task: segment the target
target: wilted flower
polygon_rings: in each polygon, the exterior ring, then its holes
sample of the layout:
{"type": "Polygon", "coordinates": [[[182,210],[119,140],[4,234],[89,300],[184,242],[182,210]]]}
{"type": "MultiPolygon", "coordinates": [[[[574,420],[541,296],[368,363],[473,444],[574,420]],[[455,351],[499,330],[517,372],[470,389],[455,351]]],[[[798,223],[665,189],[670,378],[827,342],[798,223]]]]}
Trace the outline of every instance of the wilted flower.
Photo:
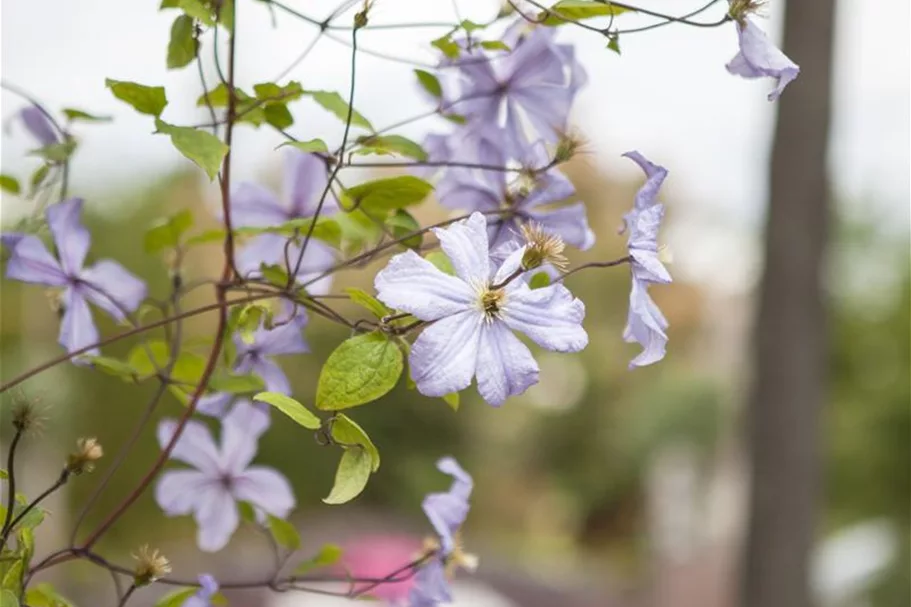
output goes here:
{"type": "MultiPolygon", "coordinates": [[[[328,182],[326,162],[319,155],[290,150],[285,157],[284,179],[281,200],[269,190],[255,183],[242,183],[232,192],[231,199],[232,224],[236,227],[276,227],[294,219],[305,219],[313,216],[328,182]]],[[[237,257],[238,270],[246,276],[260,276],[261,264],[285,266],[286,252],[293,273],[301,247],[280,234],[262,234],[253,239],[241,249],[237,257]]],[[[296,278],[303,282],[316,277],[335,263],[335,255],[331,248],[319,240],[310,239],[296,278]]],[[[320,215],[325,216],[336,212],[338,208],[333,195],[329,192],[323,205],[320,215]]],[[[332,281],[328,277],[311,285],[307,289],[313,293],[326,293],[332,281]]]]}
{"type": "Polygon", "coordinates": [[[182,603],[181,607],[211,607],[213,596],[219,591],[219,585],[212,575],[207,574],[203,574],[198,577],[199,585],[200,586],[196,593],[187,599],[182,603]]]}
{"type": "MultiPolygon", "coordinates": [[[[70,353],[97,342],[100,338],[88,305],[90,301],[119,321],[125,321],[126,314],[136,310],[146,294],[145,283],[112,260],[103,260],[90,267],[83,267],[90,243],[90,236],[80,220],[83,204],[81,199],[73,198],[47,207],[46,218],[60,259],[55,259],[36,236],[19,233],[0,234],[0,241],[11,253],[7,266],[6,276],[10,279],[62,288],[63,314],[59,341],[70,353]]],[[[98,349],[94,348],[86,354],[97,355],[98,349]]]]}
{"type": "Polygon", "coordinates": [[[660,360],[665,356],[668,323],[647,292],[650,283],[670,283],[672,279],[661,261],[657,241],[658,232],[665,208],[657,200],[658,192],[667,174],[666,169],[649,161],[636,151],[623,154],[638,164],[646,174],[646,182],[637,193],[633,210],[624,216],[625,228],[629,233],[628,247],[632,278],[628,319],[623,335],[625,342],[636,342],[643,346],[643,351],[630,362],[630,367],[649,365],[660,360]]]}
{"type": "MultiPolygon", "coordinates": [[[[197,543],[202,551],[217,551],[224,547],[239,524],[239,513],[235,501],[249,502],[259,514],[266,513],[283,518],[291,511],[295,503],[291,487],[283,476],[272,468],[249,465],[256,453],[258,438],[269,425],[268,414],[244,400],[239,400],[222,422],[221,446],[216,445],[207,427],[199,421],[189,421],[171,454],[172,458],[189,464],[196,469],[170,470],[161,475],[155,490],[155,499],[168,516],[194,514],[198,526],[197,543]]],[[[158,427],[158,442],[163,449],[173,437],[177,424],[175,420],[163,420],[158,427]]]]}
{"type": "Polygon", "coordinates": [[[455,270],[456,276],[446,274],[411,250],[395,256],[374,280],[379,299],[388,305],[430,323],[413,344],[409,358],[411,375],[421,393],[430,396],[440,396],[466,389],[476,375],[480,394],[488,403],[499,406],[510,396],[519,394],[538,381],[538,366],[528,349],[511,331],[521,331],[543,348],[563,352],[577,352],[587,345],[588,337],[582,325],[585,312],[584,304],[559,283],[532,291],[522,280],[506,280],[516,278],[526,247],[520,247],[497,269],[491,267],[486,220],[480,213],[473,213],[469,219],[434,231],[455,270]]]}
{"type": "Polygon", "coordinates": [[[94,462],[100,459],[103,455],[103,450],[96,438],[80,438],[77,442],[77,449],[67,457],[66,468],[70,473],[78,475],[84,472],[91,472],[94,468],[94,462]]]}
{"type": "Polygon", "coordinates": [[[774,44],[762,30],[747,16],[755,7],[755,3],[737,0],[731,4],[731,12],[737,29],[740,51],[725,67],[732,74],[751,79],[765,77],[775,78],[777,82],[775,89],[768,95],[769,102],[777,100],[788,84],[799,76],[800,68],[778,48],[774,44]]]}
{"type": "Polygon", "coordinates": [[[167,558],[160,554],[157,549],[151,549],[146,545],[142,545],[134,556],[132,557],[137,560],[137,564],[134,569],[134,584],[139,587],[148,585],[167,575],[171,572],[171,567],[167,558]]]}

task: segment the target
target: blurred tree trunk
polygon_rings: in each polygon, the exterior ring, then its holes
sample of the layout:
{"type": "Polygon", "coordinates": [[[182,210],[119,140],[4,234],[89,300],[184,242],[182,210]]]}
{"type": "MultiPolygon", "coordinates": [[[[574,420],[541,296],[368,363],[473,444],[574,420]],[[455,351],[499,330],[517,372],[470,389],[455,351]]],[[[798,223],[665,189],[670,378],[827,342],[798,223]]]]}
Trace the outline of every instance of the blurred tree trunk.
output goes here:
{"type": "Polygon", "coordinates": [[[787,90],[780,100],[771,163],[770,195],[765,238],[765,263],[754,337],[754,381],[748,404],[751,477],[750,513],[740,601],[743,607],[807,607],[812,604],[809,586],[809,563],[816,527],[821,474],[820,457],[820,415],[826,392],[826,309],[823,289],[824,257],[830,215],[827,164],[835,0],[790,0],[786,5],[783,51],[802,67],[800,76],[787,90]]]}

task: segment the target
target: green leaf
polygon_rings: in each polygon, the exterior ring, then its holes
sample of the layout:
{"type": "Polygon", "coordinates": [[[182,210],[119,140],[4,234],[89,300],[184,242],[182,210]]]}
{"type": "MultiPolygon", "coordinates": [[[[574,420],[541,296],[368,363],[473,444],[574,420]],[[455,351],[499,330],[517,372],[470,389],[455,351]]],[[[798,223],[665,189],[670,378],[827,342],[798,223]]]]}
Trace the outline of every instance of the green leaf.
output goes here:
{"type": "Polygon", "coordinates": [[[328,91],[304,91],[304,93],[310,97],[325,109],[331,112],[337,117],[344,122],[348,121],[349,109],[351,113],[351,125],[361,127],[370,130],[374,130],[372,125],[365,117],[355,110],[349,107],[348,103],[336,92],[328,91]]]}
{"type": "Polygon", "coordinates": [[[286,85],[282,86],[271,82],[255,84],[253,88],[257,99],[264,101],[281,101],[285,103],[296,100],[302,97],[304,93],[300,83],[295,81],[291,81],[286,85]]]}
{"type": "Polygon", "coordinates": [[[292,551],[299,549],[301,545],[300,537],[296,528],[290,523],[272,515],[267,515],[267,522],[270,533],[278,544],[292,551]]]}
{"type": "Polygon", "coordinates": [[[73,607],[73,603],[61,595],[48,583],[40,583],[30,587],[26,593],[26,604],[32,607],[73,607]]]}
{"type": "MultiPolygon", "coordinates": [[[[409,213],[403,209],[398,209],[391,217],[387,218],[385,223],[397,240],[420,230],[420,225],[416,219],[409,213]]],[[[404,240],[401,244],[408,248],[415,249],[419,249],[423,242],[423,233],[419,233],[404,240]]]]}
{"type": "Polygon", "coordinates": [[[289,274],[285,267],[280,266],[276,264],[268,265],[261,263],[260,270],[264,279],[273,285],[284,289],[289,283],[289,274]]]}
{"type": "Polygon", "coordinates": [[[17,195],[21,192],[19,181],[15,178],[11,176],[3,174],[5,175],[0,175],[0,189],[1,189],[12,194],[17,195]]]}
{"type": "MultiPolygon", "coordinates": [[[[157,372],[156,368],[164,370],[170,357],[170,345],[161,340],[154,340],[144,344],[138,344],[133,347],[128,357],[128,363],[134,370],[139,380],[155,376],[157,372]]],[[[203,374],[206,364],[206,359],[201,355],[184,350],[178,353],[170,375],[175,384],[171,387],[175,388],[175,392],[181,392],[188,395],[193,393],[203,374]]]]}
{"type": "Polygon", "coordinates": [[[551,281],[550,276],[545,272],[539,272],[533,275],[529,283],[529,287],[534,290],[550,285],[551,281]]]}
{"type": "Polygon", "coordinates": [[[3,469],[0,469],[0,480],[7,480],[8,478],[8,474],[7,470],[3,469]]]}
{"type": "Polygon", "coordinates": [[[445,403],[451,407],[454,411],[458,411],[460,403],[460,397],[458,392],[454,392],[443,396],[442,399],[445,403]]]}
{"type": "Polygon", "coordinates": [[[263,112],[266,122],[278,130],[283,130],[293,125],[294,121],[292,114],[284,103],[272,103],[263,106],[263,112]]]}
{"type": "Polygon", "coordinates": [[[167,69],[176,69],[186,66],[195,59],[198,48],[198,42],[195,38],[194,33],[195,28],[193,18],[187,15],[179,15],[172,24],[167,52],[167,69]]]}
{"type": "Polygon", "coordinates": [[[209,133],[202,130],[190,127],[181,127],[170,125],[160,120],[156,120],[156,126],[157,132],[169,135],[175,148],[205,171],[211,181],[215,177],[228,150],[228,146],[223,143],[220,139],[209,133]]]}
{"type": "Polygon", "coordinates": [[[195,596],[198,590],[196,587],[190,587],[171,591],[164,595],[155,603],[155,607],[182,607],[189,598],[195,596]]]}
{"type": "Polygon", "coordinates": [[[199,0],[179,0],[177,4],[179,8],[183,10],[186,15],[198,20],[208,26],[212,26],[215,22],[213,17],[212,10],[205,4],[199,0]]]}
{"type": "Polygon", "coordinates": [[[450,259],[443,253],[439,251],[434,251],[429,253],[425,257],[425,259],[433,264],[436,268],[445,273],[454,276],[455,272],[450,259]]]}
{"type": "Polygon", "coordinates": [[[334,441],[339,444],[348,447],[357,445],[365,449],[371,460],[372,472],[378,470],[380,463],[380,455],[378,450],[365,431],[359,425],[346,415],[340,413],[332,420],[331,435],[334,441]]]}
{"type": "Polygon", "coordinates": [[[144,248],[147,253],[155,253],[165,249],[175,248],[180,242],[181,236],[194,224],[191,210],[186,209],[176,213],[168,218],[159,222],[145,233],[144,240],[144,248]]]}
{"type": "Polygon", "coordinates": [[[167,100],[164,87],[151,87],[132,82],[105,79],[105,84],[111,90],[115,97],[129,104],[138,112],[158,117],[167,104],[167,100]]]}
{"type": "Polygon", "coordinates": [[[466,19],[461,21],[460,27],[467,32],[470,33],[474,31],[485,29],[486,26],[466,19]]]}
{"type": "Polygon", "coordinates": [[[315,430],[319,429],[322,423],[320,419],[303,406],[304,405],[291,397],[280,393],[272,392],[260,392],[253,397],[254,400],[266,403],[274,407],[289,417],[294,421],[306,429],[315,430]]]}
{"type": "Polygon", "coordinates": [[[316,569],[332,566],[340,560],[343,554],[343,550],[340,546],[333,544],[326,544],[321,547],[319,552],[312,558],[302,562],[294,569],[293,575],[298,576],[305,575],[316,569]]]}
{"type": "Polygon", "coordinates": [[[94,115],[81,110],[73,108],[63,108],[62,113],[66,116],[69,121],[100,122],[109,122],[112,120],[112,116],[94,115]]]}
{"type": "Polygon", "coordinates": [[[222,0],[218,14],[218,20],[221,25],[230,32],[234,30],[234,17],[235,13],[234,0],[222,0]]]}
{"type": "Polygon", "coordinates": [[[0,607],[19,607],[19,603],[15,593],[8,590],[0,590],[0,607]]]}
{"type": "Polygon", "coordinates": [[[548,9],[541,11],[538,16],[538,21],[549,26],[558,26],[574,21],[578,21],[597,17],[616,16],[633,10],[633,9],[614,5],[609,2],[600,2],[592,0],[561,0],[548,9]]]}
{"type": "Polygon", "coordinates": [[[361,208],[366,212],[374,211],[388,211],[420,203],[434,189],[431,184],[414,176],[406,175],[394,177],[379,179],[363,183],[346,190],[346,194],[361,208]]]}
{"type": "Polygon", "coordinates": [[[23,568],[23,562],[21,559],[15,561],[6,572],[2,580],[2,588],[5,590],[9,590],[14,592],[18,595],[20,592],[22,584],[23,568]]]}
{"type": "Polygon", "coordinates": [[[358,138],[357,143],[363,147],[354,153],[359,155],[374,154],[395,154],[416,159],[422,161],[427,160],[427,154],[419,144],[407,138],[397,135],[372,135],[358,138]]]}
{"type": "Polygon", "coordinates": [[[392,314],[392,311],[384,304],[371,295],[361,289],[352,287],[343,289],[348,295],[352,302],[368,310],[375,316],[379,318],[392,314]]]}
{"type": "Polygon", "coordinates": [[[72,139],[59,143],[53,143],[31,151],[30,155],[38,156],[43,158],[50,163],[62,163],[66,162],[75,150],[77,146],[76,141],[72,139]]]}
{"type": "Polygon", "coordinates": [[[239,514],[242,521],[252,524],[258,524],[254,507],[250,503],[243,501],[237,502],[239,514]]]}
{"type": "Polygon", "coordinates": [[[236,329],[240,335],[241,339],[245,344],[249,345],[253,344],[255,337],[254,333],[260,328],[268,311],[262,304],[247,304],[241,310],[237,323],[236,329]]]}
{"type": "Polygon", "coordinates": [[[456,124],[461,125],[465,125],[468,119],[464,116],[459,114],[453,113],[447,114],[442,114],[442,117],[456,124]]]}
{"type": "Polygon", "coordinates": [[[219,392],[226,392],[234,394],[238,394],[256,392],[263,390],[264,386],[263,380],[257,375],[237,375],[224,371],[212,377],[209,382],[209,387],[213,390],[219,392]]]}
{"type": "Polygon", "coordinates": [[[619,34],[611,34],[608,38],[608,43],[607,48],[613,51],[619,55],[621,55],[621,50],[619,44],[619,34]]]}
{"type": "Polygon", "coordinates": [[[130,379],[134,378],[138,375],[136,370],[129,364],[123,361],[114,358],[102,356],[87,357],[91,365],[108,374],[126,379],[130,379]]]}
{"type": "Polygon", "coordinates": [[[343,453],[337,470],[333,487],[329,495],[323,499],[324,503],[335,505],[345,503],[357,497],[365,488],[370,476],[372,468],[371,458],[364,448],[359,446],[355,446],[346,449],[343,453]]]}
{"type": "Polygon", "coordinates": [[[330,354],[321,371],[317,386],[316,407],[323,410],[337,410],[364,404],[380,398],[394,387],[403,369],[403,356],[401,350],[382,333],[374,332],[353,337],[344,342],[330,354]]]}
{"type": "Polygon", "coordinates": [[[18,546],[21,553],[23,561],[27,568],[34,554],[35,543],[34,532],[34,528],[25,527],[18,530],[16,534],[18,546]]]}
{"type": "Polygon", "coordinates": [[[436,98],[442,98],[442,87],[437,77],[429,72],[419,69],[415,69],[414,71],[421,86],[432,96],[436,98]]]}
{"type": "MultiPolygon", "coordinates": [[[[229,96],[227,86],[223,83],[219,83],[215,88],[201,95],[197,100],[196,105],[199,107],[206,107],[208,97],[208,103],[214,107],[227,107],[229,96]]],[[[235,86],[234,91],[239,101],[251,100],[250,96],[245,93],[240,89],[235,86]]]]}
{"type": "MultiPolygon", "coordinates": [[[[233,231],[236,236],[249,236],[269,233],[282,235],[287,237],[300,236],[307,233],[312,222],[312,218],[298,218],[277,226],[263,227],[245,227],[237,228],[233,231]]],[[[335,247],[339,246],[342,235],[342,229],[336,219],[327,217],[319,217],[314,228],[312,236],[330,244],[335,247]]],[[[185,244],[189,246],[224,241],[224,229],[213,229],[189,238],[185,244]]]]}
{"type": "Polygon", "coordinates": [[[499,50],[507,52],[511,51],[510,47],[502,41],[496,40],[491,40],[489,41],[482,41],[480,44],[481,47],[486,50],[499,50]]]}
{"type": "Polygon", "coordinates": [[[451,33],[432,41],[430,44],[438,49],[448,58],[453,59],[458,57],[460,53],[460,48],[458,44],[452,40],[451,33]]]}
{"type": "Polygon", "coordinates": [[[48,164],[43,164],[34,171],[30,178],[30,184],[31,192],[34,194],[49,174],[50,168],[48,164]]]}
{"type": "Polygon", "coordinates": [[[278,147],[290,146],[307,153],[317,153],[328,154],[329,152],[327,145],[322,139],[313,139],[306,141],[291,141],[283,143],[278,147]]]}

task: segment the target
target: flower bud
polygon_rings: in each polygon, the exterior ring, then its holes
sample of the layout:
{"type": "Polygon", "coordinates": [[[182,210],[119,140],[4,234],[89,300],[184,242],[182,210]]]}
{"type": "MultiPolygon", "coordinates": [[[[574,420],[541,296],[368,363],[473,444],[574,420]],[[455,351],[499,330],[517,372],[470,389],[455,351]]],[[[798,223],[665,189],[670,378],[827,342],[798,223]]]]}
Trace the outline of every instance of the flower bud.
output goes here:
{"type": "Polygon", "coordinates": [[[137,562],[134,572],[134,584],[138,587],[146,586],[171,573],[171,567],[167,558],[160,554],[157,549],[150,549],[147,545],[143,545],[133,557],[137,562]]]}
{"type": "Polygon", "coordinates": [[[559,236],[545,232],[539,224],[532,223],[521,226],[521,232],[526,241],[526,249],[522,259],[522,268],[527,271],[537,268],[547,263],[561,269],[565,268],[568,262],[563,253],[565,246],[562,240],[559,236]]]}
{"type": "Polygon", "coordinates": [[[94,468],[94,462],[103,457],[103,450],[96,438],[80,438],[77,442],[77,450],[73,452],[67,457],[66,468],[69,472],[78,475],[84,472],[91,472],[94,468]]]}

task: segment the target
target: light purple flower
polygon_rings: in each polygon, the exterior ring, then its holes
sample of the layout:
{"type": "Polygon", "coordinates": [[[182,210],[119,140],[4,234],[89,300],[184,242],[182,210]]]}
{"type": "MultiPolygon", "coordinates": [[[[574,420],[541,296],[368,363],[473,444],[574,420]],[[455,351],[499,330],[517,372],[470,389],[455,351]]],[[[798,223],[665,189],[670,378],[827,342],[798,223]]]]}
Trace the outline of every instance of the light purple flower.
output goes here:
{"type": "MultiPolygon", "coordinates": [[[[284,179],[281,199],[277,198],[271,191],[257,184],[247,182],[239,185],[231,194],[232,223],[236,227],[276,227],[291,220],[313,217],[328,181],[326,162],[320,156],[292,150],[285,155],[284,179]]],[[[256,237],[243,247],[237,256],[238,270],[246,276],[259,276],[261,264],[287,266],[285,252],[288,239],[278,234],[263,234],[256,237]]],[[[310,239],[296,278],[303,282],[316,277],[335,263],[335,254],[331,248],[319,240],[310,239]]],[[[338,208],[334,198],[330,191],[323,205],[320,216],[335,214],[338,208]]],[[[291,242],[287,247],[290,270],[294,271],[301,247],[291,242]]],[[[328,278],[311,285],[308,290],[313,293],[326,293],[332,280],[328,278]]]]}
{"type": "Polygon", "coordinates": [[[33,104],[19,111],[19,116],[28,132],[43,146],[61,142],[57,129],[44,112],[38,107],[33,104]]]}
{"type": "MultiPolygon", "coordinates": [[[[441,205],[453,209],[482,212],[504,210],[502,214],[489,216],[489,230],[492,251],[519,237],[520,225],[528,223],[536,223],[546,232],[559,236],[566,243],[584,250],[590,248],[595,243],[595,236],[588,224],[584,203],[559,204],[575,195],[574,185],[558,170],[553,168],[535,175],[533,179],[520,176],[508,181],[517,174],[493,170],[461,168],[448,170],[436,188],[441,205]]],[[[512,160],[503,147],[498,147],[490,140],[484,139],[477,144],[479,163],[504,167],[512,160]]],[[[545,144],[541,140],[527,149],[517,161],[522,167],[535,168],[546,166],[550,161],[545,144]]]]}
{"type": "MultiPolygon", "coordinates": [[[[37,236],[19,233],[0,234],[0,241],[10,252],[6,275],[10,279],[62,288],[63,313],[59,341],[70,353],[97,342],[100,338],[89,307],[89,301],[119,321],[125,320],[127,314],[136,310],[146,295],[145,283],[112,260],[102,260],[89,267],[83,267],[90,244],[90,235],[80,220],[83,204],[81,199],[73,198],[47,207],[46,217],[59,258],[55,258],[37,236]]],[[[95,347],[86,354],[96,355],[100,352],[95,347]]]]}
{"type": "Polygon", "coordinates": [[[737,29],[740,49],[736,56],[726,65],[726,69],[732,74],[751,79],[765,77],[775,78],[777,82],[775,89],[767,95],[770,102],[777,100],[788,84],[798,77],[800,68],[778,48],[774,44],[762,30],[751,20],[747,16],[735,22],[737,29]]]}
{"type": "Polygon", "coordinates": [[[269,330],[262,324],[253,334],[251,343],[245,343],[240,335],[235,335],[234,340],[237,350],[237,357],[234,364],[234,371],[241,374],[253,373],[263,379],[266,390],[290,395],[291,390],[289,381],[279,365],[272,360],[271,356],[305,353],[309,352],[309,347],[304,338],[302,332],[307,323],[307,316],[301,308],[296,314],[291,306],[287,306],[284,313],[275,318],[276,326],[269,330]]]}
{"type": "Polygon", "coordinates": [[[195,594],[184,601],[181,607],[211,607],[213,596],[218,592],[219,588],[218,582],[210,574],[201,574],[198,578],[200,586],[198,590],[195,594]]]}
{"type": "Polygon", "coordinates": [[[409,358],[411,375],[421,393],[430,396],[441,396],[467,388],[476,376],[480,394],[490,404],[498,406],[510,396],[520,394],[538,381],[538,367],[528,348],[512,333],[519,330],[544,349],[563,352],[577,352],[587,345],[588,337],[582,325],[585,313],[584,304],[559,283],[532,291],[523,280],[512,280],[520,270],[524,246],[514,251],[498,269],[491,266],[486,219],[479,213],[473,213],[469,219],[434,231],[455,270],[456,276],[446,274],[411,250],[396,255],[374,280],[379,299],[388,305],[430,323],[413,344],[409,358]]]}
{"type": "MultiPolygon", "coordinates": [[[[193,514],[198,526],[197,542],[200,549],[206,551],[218,551],[226,545],[240,522],[236,501],[251,503],[259,516],[264,512],[284,519],[296,504],[291,488],[285,477],[271,468],[249,465],[256,453],[258,439],[268,426],[269,419],[266,413],[245,400],[239,400],[222,422],[221,446],[216,444],[208,428],[201,422],[189,420],[171,455],[172,458],[189,464],[191,469],[170,470],[161,475],[155,490],[155,499],[168,516],[193,514]]],[[[177,426],[177,421],[166,419],[161,422],[158,429],[158,441],[162,448],[168,444],[177,426]]]]}
{"type": "Polygon", "coordinates": [[[527,127],[531,127],[545,141],[554,143],[566,128],[571,104],[580,85],[584,84],[585,77],[572,52],[554,43],[552,34],[545,28],[535,28],[525,35],[517,25],[508,39],[513,43],[509,53],[492,56],[489,61],[480,61],[474,56],[458,63],[457,69],[461,79],[458,92],[454,94],[452,86],[444,90],[444,100],[447,106],[467,118],[469,128],[482,131],[493,127],[504,126],[511,145],[518,147],[533,140],[528,136],[527,127]]]}
{"type": "Polygon", "coordinates": [[[466,566],[473,569],[476,565],[476,559],[461,552],[457,535],[466,518],[470,508],[469,500],[473,487],[473,478],[451,457],[444,457],[437,462],[437,469],[453,477],[453,483],[447,492],[431,493],[425,497],[422,507],[440,539],[440,550],[424,564],[416,575],[415,584],[410,593],[410,607],[433,607],[442,602],[447,603],[452,600],[448,579],[456,566],[466,566]]]}
{"type": "Polygon", "coordinates": [[[645,366],[661,360],[665,356],[668,323],[648,293],[648,286],[652,283],[670,283],[672,278],[660,260],[657,239],[665,208],[657,200],[659,190],[667,175],[666,169],[649,161],[638,152],[633,151],[623,155],[637,163],[646,175],[646,182],[637,193],[633,209],[624,216],[625,229],[629,234],[628,247],[632,278],[628,319],[623,335],[625,342],[639,343],[644,350],[630,362],[630,367],[645,366]]]}

